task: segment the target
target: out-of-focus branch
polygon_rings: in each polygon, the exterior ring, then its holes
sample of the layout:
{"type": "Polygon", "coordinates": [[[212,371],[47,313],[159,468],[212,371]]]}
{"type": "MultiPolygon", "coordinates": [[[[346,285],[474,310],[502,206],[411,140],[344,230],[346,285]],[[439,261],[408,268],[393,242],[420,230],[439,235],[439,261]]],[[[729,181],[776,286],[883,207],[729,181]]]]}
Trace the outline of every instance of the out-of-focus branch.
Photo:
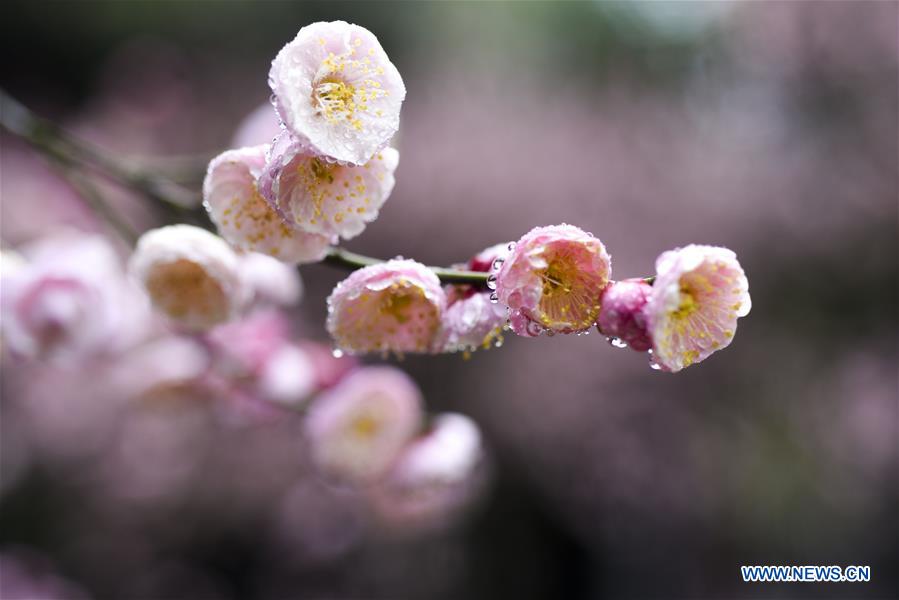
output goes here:
{"type": "Polygon", "coordinates": [[[185,213],[201,205],[195,193],[167,178],[140,169],[88,142],[72,135],[56,124],[35,114],[4,91],[0,89],[0,125],[10,133],[22,139],[47,157],[65,164],[88,169],[153,200],[164,203],[185,213]]]}
{"type": "Polygon", "coordinates": [[[128,245],[133,247],[136,243],[139,236],[132,226],[115,212],[91,180],[72,168],[71,164],[64,163],[60,160],[52,160],[53,164],[59,169],[60,173],[72,187],[80,198],[84,200],[93,211],[98,216],[116,232],[128,245]]]}

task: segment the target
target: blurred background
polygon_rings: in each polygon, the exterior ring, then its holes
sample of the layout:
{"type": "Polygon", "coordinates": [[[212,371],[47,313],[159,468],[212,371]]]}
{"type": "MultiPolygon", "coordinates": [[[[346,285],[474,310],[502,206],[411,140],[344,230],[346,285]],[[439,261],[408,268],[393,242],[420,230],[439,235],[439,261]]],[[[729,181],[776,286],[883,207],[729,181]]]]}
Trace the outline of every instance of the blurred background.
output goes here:
{"type": "MultiPolygon", "coordinates": [[[[489,457],[489,482],[454,519],[424,528],[369,518],[352,496],[316,481],[296,441],[296,423],[268,417],[228,425],[209,417],[217,395],[174,385],[134,409],[104,364],[71,371],[3,356],[0,551],[3,597],[186,600],[332,598],[899,598],[899,393],[897,389],[897,241],[899,5],[891,2],[523,3],[29,2],[5,1],[0,21],[1,87],[31,108],[118,155],[183,171],[186,187],[197,192],[207,159],[233,145],[266,142],[274,125],[268,105],[267,70],[274,55],[305,23],[344,19],[373,30],[403,76],[408,90],[396,144],[401,156],[396,189],[375,223],[346,246],[369,255],[414,257],[428,264],[458,263],[491,244],[515,239],[535,225],[569,222],[597,234],[611,251],[615,278],[650,275],[659,252],[695,241],[734,248],[749,276],[753,307],[730,348],[675,376],[650,370],[643,356],[609,346],[600,336],[517,339],[473,356],[408,357],[398,364],[421,385],[429,411],[460,411],[479,423],[489,457]],[[867,584],[743,584],[738,567],[756,564],[872,566],[867,584]]],[[[2,244],[6,251],[63,226],[105,232],[72,188],[23,143],[5,134],[2,140],[2,244]]],[[[324,299],[343,273],[318,265],[301,268],[306,297],[289,314],[293,333],[326,345],[324,299]]],[[[140,230],[171,221],[173,216],[114,186],[101,188],[140,230]]]]}

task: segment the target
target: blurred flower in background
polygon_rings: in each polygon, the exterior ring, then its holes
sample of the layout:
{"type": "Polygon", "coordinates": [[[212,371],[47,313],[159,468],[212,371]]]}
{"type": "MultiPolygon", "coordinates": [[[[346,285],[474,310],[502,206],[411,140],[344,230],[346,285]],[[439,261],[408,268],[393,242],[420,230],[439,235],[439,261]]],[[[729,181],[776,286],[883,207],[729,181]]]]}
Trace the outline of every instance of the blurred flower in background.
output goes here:
{"type": "MultiPolygon", "coordinates": [[[[0,213],[2,333],[0,493],[0,597],[18,598],[670,598],[819,596],[877,598],[898,596],[897,329],[897,9],[894,3],[648,3],[406,4],[268,4],[265,11],[238,3],[209,5],[92,3],[89,7],[16,2],[0,23],[0,45],[19,60],[4,65],[2,89],[113,154],[174,177],[197,207],[207,162],[228,147],[269,144],[281,129],[267,100],[270,60],[303,24],[341,19],[370,28],[404,78],[403,128],[393,142],[402,154],[391,198],[350,247],[380,257],[409,256],[425,264],[452,264],[543,223],[578,223],[614,250],[616,278],[650,276],[658,253],[694,241],[734,248],[753,279],[753,306],[731,348],[674,377],[664,377],[595,336],[506,341],[501,349],[472,356],[409,357],[397,365],[420,386],[427,422],[407,429],[378,481],[358,487],[321,476],[303,416],[369,365],[332,354],[325,328],[325,299],[343,274],[312,265],[285,271],[253,253],[235,258],[233,276],[248,292],[238,319],[202,334],[182,333],[128,294],[125,246],[92,210],[63,167],[45,163],[22,143],[3,133],[0,213]],[[737,583],[739,564],[870,564],[874,577],[865,586],[752,587],[737,583]]],[[[205,215],[143,200],[97,177],[95,187],[138,233],[183,220],[208,228],[205,215]]],[[[449,297],[448,313],[465,300],[449,297]]]]}

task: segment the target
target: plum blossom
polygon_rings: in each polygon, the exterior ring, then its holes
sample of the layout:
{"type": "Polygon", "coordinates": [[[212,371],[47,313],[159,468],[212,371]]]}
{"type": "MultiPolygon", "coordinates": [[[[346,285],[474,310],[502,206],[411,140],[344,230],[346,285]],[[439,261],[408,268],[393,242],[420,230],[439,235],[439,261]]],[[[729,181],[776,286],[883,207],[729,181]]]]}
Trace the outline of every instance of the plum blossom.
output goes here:
{"type": "Polygon", "coordinates": [[[316,372],[316,361],[308,352],[289,340],[289,323],[281,313],[271,310],[259,310],[242,319],[221,325],[210,331],[206,339],[215,358],[214,368],[222,378],[231,380],[232,385],[239,385],[248,393],[257,398],[280,405],[298,406],[306,402],[313,393],[322,387],[316,372]]]}
{"type": "Polygon", "coordinates": [[[729,345],[736,331],[737,319],[748,314],[751,308],[747,278],[733,251],[725,248],[710,246],[691,245],[662,253],[656,261],[656,278],[645,310],[653,345],[653,358],[662,370],[675,372],[703,360],[716,351],[729,345]]]}
{"type": "Polygon", "coordinates": [[[394,462],[406,445],[421,430],[423,417],[421,396],[418,387],[403,371],[390,367],[367,367],[350,374],[334,387],[321,395],[312,403],[305,425],[305,430],[314,462],[325,474],[357,483],[371,482],[382,476],[394,462]]]}
{"type": "Polygon", "coordinates": [[[446,303],[446,295],[433,271],[416,261],[396,259],[358,269],[335,287],[328,299],[327,328],[339,349],[349,352],[393,351],[398,352],[430,352],[435,344],[446,303]]]}
{"type": "Polygon", "coordinates": [[[384,147],[398,129],[400,111],[406,92],[401,76],[386,54],[375,36],[365,28],[342,21],[313,23],[301,29],[294,40],[284,46],[272,63],[269,78],[275,107],[286,128],[316,153],[342,162],[363,165],[384,147]]]}
{"type": "Polygon", "coordinates": [[[368,223],[376,219],[380,210],[392,191],[395,183],[394,173],[398,165],[399,155],[397,150],[387,147],[374,154],[365,164],[360,166],[346,165],[327,160],[316,154],[306,145],[285,132],[275,140],[270,159],[260,178],[260,191],[293,228],[305,234],[350,239],[360,234],[368,223]]]}
{"type": "Polygon", "coordinates": [[[462,414],[445,413],[434,417],[428,431],[408,444],[383,480],[369,495],[377,516],[385,523],[400,529],[426,529],[442,526],[452,521],[474,498],[484,482],[484,451],[480,432],[475,422],[462,414]]]}
{"type": "Polygon", "coordinates": [[[146,303],[135,288],[127,281],[121,262],[111,245],[101,236],[67,231],[37,241],[21,249],[23,258],[16,259],[4,251],[2,278],[2,327],[3,341],[14,353],[31,358],[39,358],[58,364],[73,364],[85,358],[120,349],[137,340],[145,331],[148,313],[146,303]]]}
{"type": "Polygon", "coordinates": [[[409,488],[436,485],[450,485],[462,482],[470,476],[481,460],[483,452],[480,432],[476,424],[468,417],[455,413],[445,413],[434,417],[428,431],[408,445],[391,470],[390,479],[394,484],[409,488]]]}
{"type": "Polygon", "coordinates": [[[601,298],[601,307],[597,323],[598,330],[603,334],[620,340],[634,350],[644,352],[652,348],[652,342],[647,331],[647,325],[644,309],[652,291],[652,286],[642,279],[630,279],[622,281],[614,282],[607,287],[601,298]]]}
{"type": "Polygon", "coordinates": [[[252,292],[252,306],[282,306],[287,307],[296,305],[300,300],[303,294],[303,283],[297,269],[292,266],[277,260],[268,255],[252,252],[239,256],[239,267],[242,278],[246,286],[252,292]]]}
{"type": "MultiPolygon", "coordinates": [[[[491,300],[489,291],[481,291],[470,285],[450,285],[445,288],[448,300],[447,307],[442,320],[440,348],[443,352],[470,351],[501,343],[501,333],[507,319],[507,311],[505,307],[491,300]]],[[[457,267],[478,272],[489,272],[494,270],[494,264],[500,265],[509,252],[507,243],[492,246],[479,253],[466,264],[457,267]]]]}
{"type": "Polygon", "coordinates": [[[238,249],[265,253],[284,261],[294,263],[316,262],[324,257],[331,243],[335,242],[334,236],[297,230],[284,221],[260,194],[257,179],[264,169],[269,145],[261,145],[224,152],[210,162],[203,186],[204,205],[222,237],[238,249]]]}
{"type": "Polygon", "coordinates": [[[601,294],[608,283],[611,273],[611,259],[603,244],[591,234],[573,226],[565,224],[535,228],[520,239],[496,275],[496,291],[499,301],[509,307],[510,324],[514,332],[523,336],[537,336],[544,330],[552,333],[569,333],[583,331],[593,326],[599,314],[601,294]]]}
{"type": "Polygon", "coordinates": [[[190,330],[204,330],[232,319],[245,304],[247,291],[240,274],[238,257],[224,240],[202,229],[187,225],[172,225],[148,231],[140,237],[128,268],[148,294],[154,307],[174,322],[190,330]]]}

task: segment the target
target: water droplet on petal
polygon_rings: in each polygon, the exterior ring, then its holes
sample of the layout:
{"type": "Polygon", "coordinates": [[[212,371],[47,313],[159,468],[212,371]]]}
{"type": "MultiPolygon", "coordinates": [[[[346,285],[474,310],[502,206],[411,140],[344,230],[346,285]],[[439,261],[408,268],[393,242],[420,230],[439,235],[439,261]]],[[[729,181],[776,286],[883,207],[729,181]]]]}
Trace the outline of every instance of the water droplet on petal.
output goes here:
{"type": "Polygon", "coordinates": [[[649,365],[652,370],[661,370],[661,367],[652,354],[652,350],[648,350],[649,360],[649,365]]]}
{"type": "Polygon", "coordinates": [[[514,250],[516,246],[516,242],[510,242],[507,247],[507,248],[510,252],[514,250]]]}
{"type": "Polygon", "coordinates": [[[534,321],[529,321],[526,326],[526,330],[529,336],[535,337],[541,335],[544,331],[541,325],[534,321]]]}
{"type": "Polygon", "coordinates": [[[496,257],[498,258],[495,258],[492,264],[492,270],[496,271],[500,270],[502,266],[505,261],[505,259],[501,257],[496,257]]]}
{"type": "Polygon", "coordinates": [[[492,275],[489,275],[486,281],[486,285],[489,289],[494,290],[496,289],[497,285],[497,278],[495,275],[491,274],[492,275]]]}
{"type": "Polygon", "coordinates": [[[618,337],[614,336],[611,336],[606,338],[609,344],[616,348],[622,349],[628,347],[628,345],[625,341],[618,337]]]}
{"type": "Polygon", "coordinates": [[[498,301],[498,295],[495,293],[497,292],[492,292],[489,297],[489,298],[492,303],[497,303],[498,301]]]}
{"type": "Polygon", "coordinates": [[[344,356],[344,352],[339,348],[334,348],[332,351],[332,356],[335,358],[340,358],[344,356]]]}

